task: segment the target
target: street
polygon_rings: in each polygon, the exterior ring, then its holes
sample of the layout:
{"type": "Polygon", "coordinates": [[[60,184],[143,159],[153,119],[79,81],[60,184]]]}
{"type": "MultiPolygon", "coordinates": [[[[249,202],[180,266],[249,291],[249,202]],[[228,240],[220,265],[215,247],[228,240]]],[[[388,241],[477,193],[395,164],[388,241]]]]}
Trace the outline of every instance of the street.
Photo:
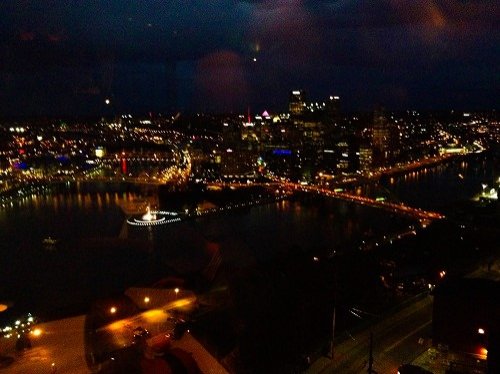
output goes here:
{"type": "Polygon", "coordinates": [[[315,362],[307,371],[307,373],[359,373],[368,372],[368,366],[370,343],[370,330],[373,334],[373,356],[374,360],[373,369],[375,373],[396,373],[399,366],[403,363],[411,362],[431,345],[430,335],[432,318],[432,296],[427,296],[398,311],[372,326],[354,334],[346,340],[335,345],[333,363],[330,358],[322,357],[315,362]]]}

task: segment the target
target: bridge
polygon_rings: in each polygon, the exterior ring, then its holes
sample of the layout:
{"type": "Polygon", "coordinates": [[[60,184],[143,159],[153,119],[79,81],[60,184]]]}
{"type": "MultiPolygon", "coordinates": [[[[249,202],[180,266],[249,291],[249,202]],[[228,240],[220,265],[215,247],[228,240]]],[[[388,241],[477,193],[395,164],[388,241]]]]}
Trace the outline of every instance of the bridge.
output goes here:
{"type": "Polygon", "coordinates": [[[412,207],[399,203],[378,200],[367,197],[341,191],[332,190],[322,186],[314,185],[304,185],[283,180],[277,177],[267,176],[273,181],[269,182],[250,183],[218,182],[209,183],[209,186],[216,187],[229,187],[236,188],[254,186],[260,186],[272,188],[277,188],[295,191],[300,191],[304,192],[321,194],[325,196],[339,199],[350,202],[386,210],[393,213],[405,215],[419,220],[425,223],[432,220],[445,218],[445,216],[439,213],[412,207]]]}
{"type": "Polygon", "coordinates": [[[282,185],[287,188],[297,191],[310,192],[316,193],[350,202],[357,203],[372,207],[384,209],[393,213],[400,214],[423,221],[427,221],[446,218],[445,216],[437,212],[427,211],[421,209],[408,206],[401,203],[400,204],[386,201],[382,201],[363,196],[361,196],[345,192],[335,191],[320,186],[310,185],[305,185],[289,182],[282,182],[282,185]]]}

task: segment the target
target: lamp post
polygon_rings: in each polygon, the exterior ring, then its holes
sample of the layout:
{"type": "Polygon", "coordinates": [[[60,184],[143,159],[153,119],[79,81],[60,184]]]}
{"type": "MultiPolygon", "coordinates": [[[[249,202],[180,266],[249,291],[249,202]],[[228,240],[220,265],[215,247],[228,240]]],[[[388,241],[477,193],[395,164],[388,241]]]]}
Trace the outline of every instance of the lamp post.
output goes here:
{"type": "Polygon", "coordinates": [[[370,340],[369,353],[368,370],[368,374],[372,374],[376,372],[373,371],[373,333],[374,332],[370,331],[370,340]]]}
{"type": "Polygon", "coordinates": [[[335,333],[336,315],[336,308],[335,304],[334,304],[332,320],[332,332],[331,351],[331,359],[333,362],[334,358],[334,343],[335,333]]]}

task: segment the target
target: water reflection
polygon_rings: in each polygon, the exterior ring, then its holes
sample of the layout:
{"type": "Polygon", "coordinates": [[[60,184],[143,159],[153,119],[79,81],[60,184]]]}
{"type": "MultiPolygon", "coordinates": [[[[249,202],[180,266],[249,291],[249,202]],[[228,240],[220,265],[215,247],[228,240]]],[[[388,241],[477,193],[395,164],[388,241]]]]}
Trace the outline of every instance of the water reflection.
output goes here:
{"type": "MultiPolygon", "coordinates": [[[[178,272],[194,273],[204,266],[210,257],[210,248],[220,248],[236,269],[241,264],[264,261],[284,253],[299,251],[310,254],[326,250],[350,251],[359,249],[357,244],[401,230],[410,221],[373,208],[316,196],[301,202],[285,201],[217,215],[203,217],[175,224],[145,229],[129,228],[128,237],[134,241],[134,250],[119,258],[124,264],[119,276],[130,277],[135,274],[136,261],[129,260],[135,255],[139,259],[154,257],[156,265],[174,269],[178,272]],[[145,248],[155,249],[154,253],[146,253],[145,248]]],[[[83,252],[91,252],[94,246],[83,244],[71,253],[71,247],[83,239],[96,238],[102,244],[102,238],[118,239],[126,217],[119,205],[141,198],[139,193],[124,191],[105,192],[104,188],[87,191],[60,191],[53,195],[33,195],[0,209],[0,258],[3,267],[0,276],[0,284],[9,285],[15,300],[15,294],[25,298],[24,289],[34,289],[32,303],[42,303],[47,289],[52,289],[53,300],[64,302],[69,292],[63,278],[47,272],[47,266],[59,273],[55,264],[63,268],[68,262],[75,266],[81,266],[79,259],[83,252]],[[66,250],[44,251],[40,242],[49,235],[67,244],[66,250]]],[[[434,209],[444,202],[451,202],[472,196],[484,179],[493,173],[493,162],[452,163],[389,179],[377,185],[363,186],[360,192],[392,194],[413,206],[434,209]],[[464,179],[459,179],[458,174],[462,174],[464,179]]],[[[108,273],[113,268],[116,256],[103,256],[101,249],[93,252],[94,259],[86,262],[94,283],[114,285],[108,273]]],[[[77,286],[88,281],[72,270],[65,270],[66,276],[77,286]]],[[[89,288],[88,292],[91,297],[96,288],[89,288]]]]}
{"type": "MultiPolygon", "coordinates": [[[[495,173],[495,161],[482,156],[478,159],[455,161],[406,173],[402,175],[384,178],[378,183],[361,186],[361,194],[374,198],[382,196],[393,202],[403,202],[409,205],[431,210],[438,210],[452,206],[455,202],[469,199],[479,191],[481,183],[494,177],[495,173]]],[[[360,193],[359,187],[355,192],[360,193]]]]}

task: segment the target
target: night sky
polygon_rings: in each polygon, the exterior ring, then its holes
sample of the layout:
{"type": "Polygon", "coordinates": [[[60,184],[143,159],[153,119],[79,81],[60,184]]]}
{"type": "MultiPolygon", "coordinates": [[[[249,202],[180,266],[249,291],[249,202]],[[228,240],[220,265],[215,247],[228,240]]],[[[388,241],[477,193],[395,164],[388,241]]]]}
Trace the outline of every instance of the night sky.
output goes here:
{"type": "Polygon", "coordinates": [[[53,116],[170,111],[208,111],[245,112],[248,106],[253,112],[285,110],[290,89],[304,88],[311,100],[320,100],[332,94],[341,96],[343,108],[347,110],[369,110],[379,103],[390,109],[497,109],[500,95],[500,0],[478,0],[337,0],[264,0],[260,1],[196,0],[1,0],[0,5],[0,116],[53,116]],[[104,105],[106,97],[111,99],[111,106],[104,105]]]}

